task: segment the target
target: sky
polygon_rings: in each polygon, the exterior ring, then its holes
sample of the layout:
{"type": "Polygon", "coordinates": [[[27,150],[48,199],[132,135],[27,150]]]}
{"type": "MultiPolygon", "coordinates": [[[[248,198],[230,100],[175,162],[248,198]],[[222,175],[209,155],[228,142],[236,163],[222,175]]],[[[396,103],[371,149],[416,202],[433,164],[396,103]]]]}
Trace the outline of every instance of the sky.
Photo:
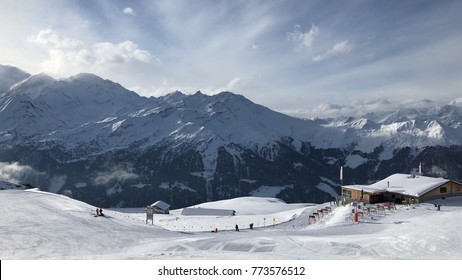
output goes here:
{"type": "Polygon", "coordinates": [[[243,95],[254,102],[287,114],[308,117],[367,110],[418,103],[428,99],[437,102],[448,102],[462,96],[462,56],[459,51],[462,44],[462,1],[409,1],[364,1],[360,0],[338,1],[307,0],[278,1],[253,0],[249,1],[191,0],[152,1],[68,0],[18,1],[0,0],[0,64],[13,65],[32,74],[43,72],[57,78],[64,78],[83,72],[93,73],[121,84],[125,87],[145,96],[160,96],[178,90],[190,95],[198,91],[208,94],[230,91],[243,95]]]}

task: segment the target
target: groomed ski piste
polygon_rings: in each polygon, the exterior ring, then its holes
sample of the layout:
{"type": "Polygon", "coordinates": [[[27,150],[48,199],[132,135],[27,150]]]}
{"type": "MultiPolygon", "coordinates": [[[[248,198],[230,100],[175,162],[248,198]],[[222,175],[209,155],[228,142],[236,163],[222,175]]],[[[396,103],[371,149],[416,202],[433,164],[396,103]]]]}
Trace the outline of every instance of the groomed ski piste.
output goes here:
{"type": "Polygon", "coordinates": [[[93,259],[119,260],[134,259],[183,259],[187,260],[202,259],[285,259],[353,260],[374,259],[410,260],[417,259],[462,259],[462,198],[451,198],[410,206],[396,205],[396,209],[381,209],[359,217],[359,222],[355,222],[352,213],[353,205],[336,206],[332,203],[318,204],[288,204],[276,198],[246,197],[200,204],[193,207],[236,210],[236,216],[181,216],[181,209],[173,210],[167,215],[154,215],[154,221],[147,224],[144,209],[104,209],[105,217],[95,217],[96,207],[64,196],[35,190],[0,190],[0,260],[55,259],[72,259],[76,260],[93,259]],[[315,223],[311,217],[319,209],[320,216],[315,223]],[[442,205],[439,212],[434,203],[442,205]],[[234,231],[237,224],[240,231],[234,231]]]}

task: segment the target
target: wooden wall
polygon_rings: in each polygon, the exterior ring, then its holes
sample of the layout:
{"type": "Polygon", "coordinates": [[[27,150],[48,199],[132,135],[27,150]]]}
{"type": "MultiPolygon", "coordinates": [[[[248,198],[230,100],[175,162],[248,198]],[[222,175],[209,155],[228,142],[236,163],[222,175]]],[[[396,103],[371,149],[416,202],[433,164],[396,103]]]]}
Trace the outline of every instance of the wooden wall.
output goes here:
{"type": "Polygon", "coordinates": [[[420,199],[421,202],[430,200],[435,199],[451,197],[458,196],[462,196],[462,185],[458,183],[451,181],[449,181],[443,185],[421,196],[420,199]]]}

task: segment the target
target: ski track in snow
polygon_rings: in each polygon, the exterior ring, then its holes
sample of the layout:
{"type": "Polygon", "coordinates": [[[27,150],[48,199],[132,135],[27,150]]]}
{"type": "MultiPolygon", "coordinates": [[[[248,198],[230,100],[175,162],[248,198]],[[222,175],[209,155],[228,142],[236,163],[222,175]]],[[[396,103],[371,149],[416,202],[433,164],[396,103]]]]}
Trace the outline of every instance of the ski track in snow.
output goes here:
{"type": "Polygon", "coordinates": [[[105,217],[94,217],[96,207],[61,195],[29,190],[0,190],[0,259],[462,259],[462,221],[460,217],[462,212],[462,198],[441,200],[442,211],[437,211],[433,204],[425,203],[412,207],[398,206],[396,210],[380,212],[362,217],[359,223],[352,222],[351,206],[333,207],[333,211],[314,224],[308,225],[308,218],[312,213],[330,204],[287,204],[277,199],[246,197],[201,204],[200,207],[235,209],[238,215],[230,217],[192,216],[180,216],[181,209],[172,211],[171,215],[155,215],[154,225],[146,225],[144,210],[104,209],[105,217]],[[234,231],[235,224],[239,224],[240,232],[234,231]],[[249,229],[249,223],[254,223],[254,230],[249,229]],[[215,228],[219,228],[217,234],[210,231],[215,228]]]}

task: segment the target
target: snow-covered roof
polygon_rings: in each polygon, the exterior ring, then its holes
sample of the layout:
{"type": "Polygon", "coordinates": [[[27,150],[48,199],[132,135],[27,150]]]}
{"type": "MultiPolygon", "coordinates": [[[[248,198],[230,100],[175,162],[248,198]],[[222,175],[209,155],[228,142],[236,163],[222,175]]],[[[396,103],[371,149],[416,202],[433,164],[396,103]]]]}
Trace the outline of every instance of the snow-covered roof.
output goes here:
{"type": "Polygon", "coordinates": [[[345,188],[361,191],[362,189],[364,192],[371,193],[382,193],[386,192],[386,190],[374,188],[367,185],[347,185],[342,187],[345,188]]]}
{"type": "Polygon", "coordinates": [[[447,179],[430,177],[418,175],[403,174],[394,174],[382,180],[370,185],[366,186],[354,185],[356,186],[345,186],[343,187],[358,190],[364,190],[365,192],[374,193],[386,192],[397,193],[406,195],[419,197],[432,190],[450,181],[447,179]]]}
{"type": "Polygon", "coordinates": [[[184,208],[181,213],[181,215],[188,215],[195,216],[193,215],[202,216],[231,216],[235,215],[235,211],[234,210],[226,209],[221,209],[201,208],[184,208]]]}
{"type": "Polygon", "coordinates": [[[371,187],[384,189],[389,192],[402,194],[414,196],[421,196],[430,191],[450,181],[451,180],[440,178],[428,177],[419,175],[399,174],[394,174],[369,186],[371,187]]]}
{"type": "Polygon", "coordinates": [[[151,205],[151,207],[155,207],[161,209],[161,210],[165,210],[169,209],[170,205],[164,202],[159,200],[160,201],[157,201],[151,205]]]}

